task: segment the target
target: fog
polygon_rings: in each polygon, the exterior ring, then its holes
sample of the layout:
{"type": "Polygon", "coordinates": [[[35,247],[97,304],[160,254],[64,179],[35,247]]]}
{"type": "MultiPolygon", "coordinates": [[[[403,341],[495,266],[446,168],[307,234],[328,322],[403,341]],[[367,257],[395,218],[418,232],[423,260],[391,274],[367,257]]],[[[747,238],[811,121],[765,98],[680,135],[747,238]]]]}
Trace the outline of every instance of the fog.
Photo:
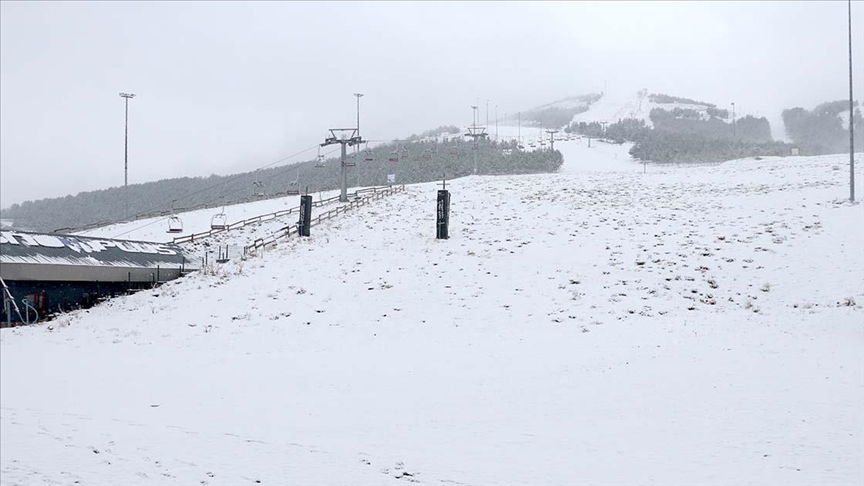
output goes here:
{"type": "MultiPolygon", "coordinates": [[[[496,105],[500,117],[569,96],[606,90],[611,94],[647,89],[712,102],[724,107],[735,101],[738,113],[768,117],[777,134],[782,109],[848,98],[847,2],[476,2],[365,3],[361,2],[141,2],[5,2],[0,3],[0,205],[123,185],[124,103],[118,92],[137,94],[129,103],[129,183],[251,170],[306,150],[288,162],[310,159],[329,128],[355,126],[356,92],[361,92],[361,132],[367,140],[392,140],[444,124],[470,125],[473,105],[479,100],[484,120],[487,99],[492,119],[496,105]]],[[[853,2],[856,98],[863,94],[861,46],[864,39],[864,2],[853,2]]]]}

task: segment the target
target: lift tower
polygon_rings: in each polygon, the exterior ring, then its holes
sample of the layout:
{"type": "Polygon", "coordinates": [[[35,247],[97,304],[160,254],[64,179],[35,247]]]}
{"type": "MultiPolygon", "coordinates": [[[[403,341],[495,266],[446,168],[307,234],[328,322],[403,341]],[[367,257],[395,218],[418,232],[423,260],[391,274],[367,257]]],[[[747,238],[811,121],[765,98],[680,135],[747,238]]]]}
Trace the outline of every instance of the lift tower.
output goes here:
{"type": "Polygon", "coordinates": [[[359,131],[357,128],[341,128],[339,129],[329,129],[331,136],[326,138],[324,142],[319,146],[323,147],[337,143],[341,145],[341,190],[339,202],[348,202],[347,193],[347,164],[346,155],[348,146],[354,146],[363,143],[362,138],[358,135],[359,131]]]}

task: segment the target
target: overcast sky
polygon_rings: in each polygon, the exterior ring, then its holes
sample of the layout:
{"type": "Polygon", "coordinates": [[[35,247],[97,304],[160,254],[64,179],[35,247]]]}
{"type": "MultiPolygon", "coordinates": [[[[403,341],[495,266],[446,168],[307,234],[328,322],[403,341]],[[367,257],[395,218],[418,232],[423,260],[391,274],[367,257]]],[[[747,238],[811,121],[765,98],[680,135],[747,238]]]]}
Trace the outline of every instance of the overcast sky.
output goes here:
{"type": "MultiPolygon", "coordinates": [[[[775,125],[783,108],[848,98],[847,2],[834,2],[434,2],[93,2],[1,1],[0,6],[0,205],[123,185],[124,103],[118,92],[134,92],[129,115],[129,184],[174,177],[233,173],[257,168],[322,142],[328,128],[355,125],[355,92],[361,92],[361,129],[365,139],[389,140],[445,124],[470,125],[475,100],[497,105],[501,116],[569,96],[602,90],[606,82],[610,93],[641,89],[694,98],[726,106],[734,100],[739,111],[768,117],[775,125]]],[[[864,95],[864,1],[852,4],[856,99],[864,95]]],[[[314,149],[297,160],[314,157],[314,149]]]]}

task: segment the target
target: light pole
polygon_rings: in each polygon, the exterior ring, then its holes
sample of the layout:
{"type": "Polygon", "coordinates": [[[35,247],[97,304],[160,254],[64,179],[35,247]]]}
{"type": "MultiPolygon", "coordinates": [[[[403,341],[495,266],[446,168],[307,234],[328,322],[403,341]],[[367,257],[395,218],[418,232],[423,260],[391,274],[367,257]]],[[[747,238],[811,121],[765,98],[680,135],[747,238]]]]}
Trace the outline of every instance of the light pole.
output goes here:
{"type": "Polygon", "coordinates": [[[854,122],[853,109],[853,82],[852,59],[852,33],[851,10],[851,0],[848,0],[848,19],[849,65],[849,122],[850,144],[850,202],[855,202],[854,177],[854,131],[853,126],[854,122]]]}
{"type": "Polygon", "coordinates": [[[489,123],[489,101],[487,98],[486,105],[486,125],[488,129],[489,123]]]}
{"type": "MultiPolygon", "coordinates": [[[[360,137],[360,98],[364,96],[362,93],[355,93],[353,94],[357,99],[357,136],[360,137]]],[[[355,145],[355,158],[359,153],[359,145],[355,145]]]]}
{"type": "Polygon", "coordinates": [[[362,93],[354,93],[354,95],[357,99],[357,136],[360,136],[360,98],[364,96],[362,93]]]}
{"type": "Polygon", "coordinates": [[[521,143],[521,112],[517,112],[517,148],[520,149],[522,148],[521,143]]]}
{"type": "Polygon", "coordinates": [[[497,143],[499,141],[498,126],[498,120],[499,122],[498,113],[498,105],[495,105],[495,112],[496,132],[495,139],[497,143]]]}
{"type": "Polygon", "coordinates": [[[124,187],[125,209],[125,220],[129,220],[129,209],[128,186],[128,103],[130,98],[134,98],[136,94],[124,93],[120,92],[119,96],[125,98],[125,118],[124,141],[124,187]]]}
{"type": "Polygon", "coordinates": [[[737,138],[736,130],[735,117],[736,119],[735,110],[735,102],[731,102],[732,110],[732,119],[733,137],[733,141],[736,137],[737,138]]]}

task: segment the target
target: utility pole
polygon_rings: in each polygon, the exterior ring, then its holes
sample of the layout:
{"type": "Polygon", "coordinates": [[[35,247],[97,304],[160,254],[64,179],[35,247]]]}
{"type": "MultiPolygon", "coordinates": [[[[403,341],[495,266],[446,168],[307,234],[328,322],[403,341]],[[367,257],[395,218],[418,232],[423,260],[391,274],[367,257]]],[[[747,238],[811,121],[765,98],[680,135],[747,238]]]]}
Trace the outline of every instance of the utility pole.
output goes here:
{"type": "Polygon", "coordinates": [[[735,110],[735,102],[731,102],[732,110],[732,121],[733,135],[733,139],[737,138],[736,130],[735,117],[736,119],[735,110]]]}
{"type": "Polygon", "coordinates": [[[129,207],[128,184],[128,103],[130,98],[134,98],[136,94],[124,93],[118,94],[125,99],[125,118],[124,141],[124,187],[125,209],[125,220],[129,221],[129,207]]]}
{"type": "Polygon", "coordinates": [[[495,108],[495,116],[496,130],[495,141],[497,142],[499,141],[498,124],[499,120],[498,115],[498,106],[496,103],[495,108]]]}
{"type": "Polygon", "coordinates": [[[473,139],[474,164],[473,173],[476,175],[478,171],[478,154],[479,150],[478,139],[487,137],[486,131],[486,127],[479,127],[476,125],[476,121],[479,116],[478,110],[478,106],[472,104],[472,108],[474,113],[474,121],[469,129],[469,133],[464,135],[473,139]]]}
{"type": "Polygon", "coordinates": [[[325,142],[319,145],[322,147],[337,143],[341,144],[341,189],[339,202],[348,202],[347,193],[347,174],[346,147],[358,145],[364,142],[358,134],[358,129],[354,128],[343,128],[341,129],[329,129],[332,136],[325,138],[325,142]],[[339,131],[341,136],[336,136],[339,131]]]}
{"type": "Polygon", "coordinates": [[[554,138],[554,134],[558,132],[558,130],[546,130],[546,131],[550,136],[550,151],[554,151],[554,143],[555,139],[554,138]]]}
{"type": "MultiPolygon", "coordinates": [[[[353,94],[357,99],[357,136],[360,137],[360,98],[364,96],[362,93],[355,93],[353,94]]],[[[359,145],[355,147],[355,158],[359,152],[359,145]]]]}
{"type": "Polygon", "coordinates": [[[489,101],[487,98],[486,105],[486,125],[488,128],[489,124],[489,101]]]}
{"type": "Polygon", "coordinates": [[[359,138],[360,134],[360,98],[364,96],[362,93],[354,93],[354,95],[357,99],[357,125],[356,123],[357,131],[357,135],[359,138]]]}
{"type": "Polygon", "coordinates": [[[521,112],[517,112],[517,148],[521,149],[521,112]]]}
{"type": "Polygon", "coordinates": [[[855,202],[854,157],[854,136],[853,87],[852,52],[852,33],[851,10],[851,0],[848,0],[848,21],[849,55],[849,123],[850,145],[850,202],[855,202]]]}

